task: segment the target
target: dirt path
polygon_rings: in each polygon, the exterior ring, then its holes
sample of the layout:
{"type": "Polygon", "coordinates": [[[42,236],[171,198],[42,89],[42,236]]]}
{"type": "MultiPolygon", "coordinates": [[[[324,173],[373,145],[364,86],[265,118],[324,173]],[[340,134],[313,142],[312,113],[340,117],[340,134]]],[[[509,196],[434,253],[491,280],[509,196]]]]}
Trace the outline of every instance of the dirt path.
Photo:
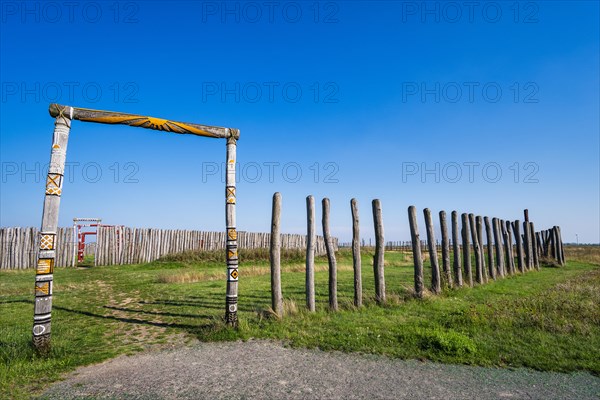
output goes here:
{"type": "Polygon", "coordinates": [[[117,358],[102,364],[78,369],[65,380],[51,387],[42,397],[46,399],[101,398],[153,399],[422,399],[600,399],[600,379],[587,373],[567,374],[540,372],[522,369],[512,370],[439,364],[428,362],[393,360],[384,357],[336,353],[286,348],[277,343],[261,341],[224,343],[202,343],[189,347],[117,358]]]}

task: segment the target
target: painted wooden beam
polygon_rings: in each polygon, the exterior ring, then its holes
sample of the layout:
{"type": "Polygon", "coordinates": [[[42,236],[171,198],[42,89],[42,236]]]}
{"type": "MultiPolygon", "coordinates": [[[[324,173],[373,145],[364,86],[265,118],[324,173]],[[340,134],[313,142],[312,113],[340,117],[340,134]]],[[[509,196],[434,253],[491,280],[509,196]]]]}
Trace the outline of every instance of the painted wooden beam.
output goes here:
{"type": "Polygon", "coordinates": [[[227,138],[232,137],[239,140],[239,130],[234,128],[219,127],[183,122],[174,121],[160,118],[110,111],[99,110],[66,106],[53,103],[49,107],[49,112],[52,117],[65,116],[72,120],[108,124],[117,124],[175,133],[180,134],[189,134],[208,137],[219,138],[227,138]]]}

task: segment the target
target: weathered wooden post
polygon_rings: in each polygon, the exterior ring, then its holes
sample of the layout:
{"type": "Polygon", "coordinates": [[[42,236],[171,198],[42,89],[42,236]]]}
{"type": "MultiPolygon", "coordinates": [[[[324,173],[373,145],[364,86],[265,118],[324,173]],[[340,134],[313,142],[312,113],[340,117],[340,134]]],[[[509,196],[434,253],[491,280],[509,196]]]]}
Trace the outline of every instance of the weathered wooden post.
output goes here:
{"type": "Polygon", "coordinates": [[[482,266],[481,262],[482,258],[480,245],[479,245],[477,228],[476,223],[476,219],[473,213],[468,214],[469,220],[469,224],[471,232],[471,236],[475,258],[476,268],[476,280],[478,284],[483,284],[482,266]]]}
{"type": "Polygon", "coordinates": [[[427,237],[427,241],[430,258],[431,270],[432,275],[431,282],[431,291],[436,294],[441,293],[440,275],[434,231],[432,218],[431,217],[431,211],[426,207],[423,211],[424,215],[427,237]]]}
{"type": "Polygon", "coordinates": [[[537,236],[535,230],[534,223],[530,221],[529,225],[530,229],[530,236],[532,243],[532,249],[533,263],[535,268],[539,271],[540,269],[539,258],[538,249],[538,245],[537,236]]]}
{"type": "Polygon", "coordinates": [[[337,288],[337,266],[334,248],[333,247],[333,240],[331,237],[329,225],[330,203],[329,198],[322,198],[322,220],[323,236],[325,244],[328,261],[329,271],[329,306],[332,311],[338,311],[337,288]]]}
{"type": "Polygon", "coordinates": [[[517,265],[520,272],[523,273],[525,272],[525,264],[523,251],[523,247],[521,239],[520,226],[520,220],[515,220],[513,224],[513,231],[515,239],[515,244],[517,252],[517,265]]]}
{"type": "Polygon", "coordinates": [[[446,216],[446,212],[442,210],[439,212],[440,226],[442,237],[442,268],[446,278],[447,286],[452,289],[453,284],[452,279],[452,275],[450,263],[450,248],[448,232],[447,227],[446,216]]]}
{"type": "Polygon", "coordinates": [[[531,244],[530,229],[529,222],[524,220],[523,225],[523,244],[525,255],[525,264],[528,270],[531,270],[533,267],[533,261],[531,248],[532,248],[531,244]]]}
{"type": "Polygon", "coordinates": [[[453,256],[453,265],[455,282],[458,287],[462,287],[463,285],[461,262],[460,237],[458,227],[458,214],[456,211],[452,211],[451,215],[452,227],[452,234],[453,256]]]}
{"type": "Polygon", "coordinates": [[[502,278],[505,276],[505,271],[503,263],[502,250],[502,242],[499,225],[500,224],[499,219],[494,217],[492,220],[492,224],[494,237],[496,260],[497,272],[499,277],[502,278]]]}
{"type": "Polygon", "coordinates": [[[354,197],[351,201],[352,227],[352,251],[353,259],[354,281],[354,305],[358,307],[362,306],[362,287],[361,264],[360,241],[359,218],[358,202],[354,197]]]}
{"type": "Polygon", "coordinates": [[[372,202],[373,215],[376,241],[375,254],[373,259],[373,263],[375,282],[376,299],[378,303],[385,303],[386,299],[384,271],[384,254],[385,250],[384,231],[382,215],[381,203],[379,199],[374,199],[372,202]]]}
{"type": "Polygon", "coordinates": [[[273,195],[271,228],[270,245],[271,284],[272,310],[281,318],[283,315],[283,299],[281,285],[280,254],[281,247],[280,226],[281,202],[281,194],[278,192],[273,195]]]}
{"type": "Polygon", "coordinates": [[[46,353],[50,350],[51,340],[51,321],[53,273],[56,257],[56,243],[60,203],[62,191],[67,147],[74,108],[61,106],[55,116],[55,125],[51,150],[50,163],[45,186],[45,193],[38,254],[35,283],[35,296],[33,334],[33,344],[38,351],[46,353]]]}
{"type": "Polygon", "coordinates": [[[493,242],[492,236],[493,236],[491,227],[489,217],[484,217],[484,222],[486,230],[487,250],[488,268],[489,272],[489,276],[494,280],[496,280],[496,272],[494,263],[493,242]]]}
{"type": "Polygon", "coordinates": [[[542,232],[535,232],[537,247],[537,251],[538,262],[539,264],[539,258],[542,257],[543,253],[543,248],[544,244],[543,239],[542,232]]]}
{"type": "Polygon", "coordinates": [[[413,205],[408,208],[408,213],[411,236],[412,247],[414,268],[414,278],[415,296],[419,298],[423,297],[424,288],[423,277],[423,263],[421,251],[421,243],[417,223],[416,209],[413,205]]]}
{"type": "Polygon", "coordinates": [[[559,265],[562,265],[561,260],[561,256],[560,239],[558,233],[558,227],[554,226],[552,229],[553,247],[554,257],[556,261],[557,261],[559,265]]]}
{"type": "Polygon", "coordinates": [[[559,254],[561,262],[561,265],[565,265],[566,263],[566,261],[564,253],[564,245],[562,239],[561,231],[559,226],[556,226],[557,231],[557,235],[559,244],[559,254]]]}
{"type": "Polygon", "coordinates": [[[470,287],[473,287],[473,280],[471,264],[470,246],[469,239],[469,221],[468,214],[465,213],[461,214],[462,226],[462,232],[463,254],[463,262],[465,274],[467,275],[468,282],[470,287]]]}
{"type": "Polygon", "coordinates": [[[553,226],[551,230],[552,240],[553,246],[552,250],[554,255],[554,258],[559,265],[561,264],[560,255],[560,243],[558,235],[558,230],[556,226],[553,226]]]}
{"type": "Polygon", "coordinates": [[[315,223],[315,205],[313,196],[309,195],[306,199],[307,207],[307,236],[306,259],[306,303],[308,310],[312,312],[316,311],[315,304],[314,267],[315,245],[316,240],[315,223]]]}
{"type": "Polygon", "coordinates": [[[523,243],[525,258],[525,264],[528,270],[532,269],[533,265],[531,252],[530,233],[529,220],[529,216],[528,209],[524,209],[523,235],[523,243]]]}
{"type": "Polygon", "coordinates": [[[502,221],[502,227],[504,238],[505,243],[506,263],[506,267],[509,273],[512,275],[516,274],[515,267],[513,251],[512,234],[512,229],[510,221],[505,221],[507,222],[502,221]]]}
{"type": "Polygon", "coordinates": [[[484,283],[488,281],[488,276],[486,268],[485,253],[484,241],[483,236],[483,218],[480,216],[476,216],[476,221],[477,233],[478,241],[480,249],[480,254],[482,270],[482,277],[484,283]]]}

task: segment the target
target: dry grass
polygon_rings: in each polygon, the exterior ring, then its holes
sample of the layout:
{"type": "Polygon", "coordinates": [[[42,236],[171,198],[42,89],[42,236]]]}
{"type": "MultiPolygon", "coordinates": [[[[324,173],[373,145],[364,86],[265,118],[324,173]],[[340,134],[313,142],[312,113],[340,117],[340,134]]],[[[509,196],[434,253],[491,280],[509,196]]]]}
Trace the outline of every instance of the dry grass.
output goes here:
{"type": "MultiPolygon", "coordinates": [[[[160,273],[156,279],[158,283],[163,283],[167,284],[176,283],[192,283],[225,279],[225,272],[215,271],[204,272],[191,269],[186,269],[173,272],[168,272],[160,273]]],[[[240,267],[240,275],[244,277],[260,276],[270,274],[270,267],[264,266],[248,265],[244,265],[240,267]]],[[[282,270],[286,272],[305,272],[305,264],[293,264],[287,266],[283,265],[282,270]]],[[[328,270],[328,265],[318,264],[315,267],[315,272],[322,272],[328,270]]],[[[351,271],[353,266],[347,265],[342,265],[338,264],[337,271],[351,271]]]]}
{"type": "MultiPolygon", "coordinates": [[[[189,251],[181,253],[167,255],[162,257],[157,261],[170,262],[196,263],[203,262],[225,263],[225,250],[210,250],[208,251],[189,251]]],[[[269,249],[265,248],[257,249],[239,249],[239,257],[246,262],[258,262],[262,261],[269,262],[269,249]]],[[[305,255],[305,251],[301,249],[281,249],[281,262],[296,262],[304,260],[305,255]]]]}
{"type": "Polygon", "coordinates": [[[565,245],[564,247],[565,257],[567,261],[572,260],[600,265],[600,245],[565,245]]]}
{"type": "Polygon", "coordinates": [[[157,283],[164,283],[168,284],[173,283],[192,283],[204,281],[212,281],[218,279],[224,279],[225,275],[225,272],[220,273],[216,272],[204,272],[193,270],[188,270],[184,271],[179,271],[175,273],[162,273],[157,276],[157,283]]]}

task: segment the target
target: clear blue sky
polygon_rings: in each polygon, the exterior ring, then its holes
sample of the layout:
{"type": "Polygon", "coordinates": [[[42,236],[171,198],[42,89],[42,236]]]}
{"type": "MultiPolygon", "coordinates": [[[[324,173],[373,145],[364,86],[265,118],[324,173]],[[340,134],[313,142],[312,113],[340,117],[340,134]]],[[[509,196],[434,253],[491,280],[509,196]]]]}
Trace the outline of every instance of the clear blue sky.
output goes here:
{"type": "MultiPolygon", "coordinates": [[[[283,195],[283,232],[305,232],[305,196],[331,198],[332,233],[348,241],[351,225],[349,202],[352,197],[359,199],[363,236],[372,237],[371,199],[381,198],[387,240],[408,240],[407,207],[453,210],[520,220],[526,207],[538,229],[561,225],[564,241],[600,242],[599,9],[598,1],[480,2],[471,9],[468,2],[345,1],[341,2],[174,2],[18,2],[2,2],[0,71],[2,86],[0,134],[2,173],[0,204],[1,226],[40,226],[44,188],[44,166],[48,161],[54,121],[47,114],[49,102],[139,114],[241,129],[238,154],[241,176],[238,189],[238,230],[269,231],[271,195],[278,190],[283,195]]],[[[224,225],[224,186],[217,172],[225,156],[225,141],[74,121],[66,157],[69,164],[62,198],[60,225],[70,225],[73,217],[102,217],[105,223],[144,227],[222,230],[224,225]]]]}

